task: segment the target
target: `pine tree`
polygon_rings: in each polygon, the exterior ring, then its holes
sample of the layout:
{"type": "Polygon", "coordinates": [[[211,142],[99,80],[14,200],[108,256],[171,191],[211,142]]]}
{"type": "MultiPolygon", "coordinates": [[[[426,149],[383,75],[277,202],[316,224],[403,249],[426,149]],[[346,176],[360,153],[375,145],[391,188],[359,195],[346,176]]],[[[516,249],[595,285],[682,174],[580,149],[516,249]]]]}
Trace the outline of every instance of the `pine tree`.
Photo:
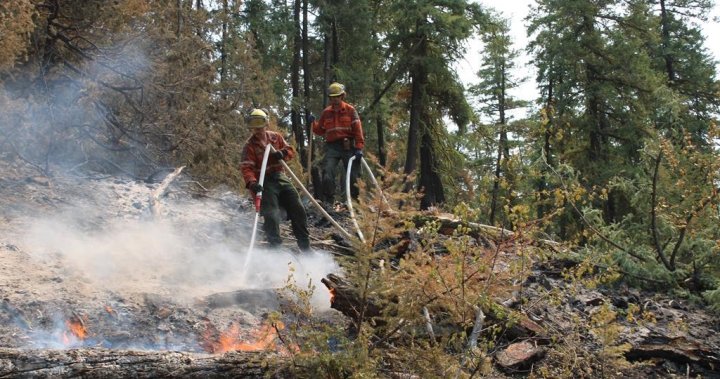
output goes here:
{"type": "Polygon", "coordinates": [[[495,224],[499,200],[501,196],[500,187],[503,178],[507,179],[508,171],[508,161],[510,157],[510,149],[508,137],[509,111],[526,105],[525,102],[517,101],[508,92],[519,85],[518,81],[514,79],[512,72],[515,67],[515,61],[519,55],[518,51],[512,48],[509,32],[509,22],[496,16],[494,22],[484,30],[481,37],[484,44],[484,48],[482,57],[483,65],[477,74],[481,82],[470,90],[481,98],[479,100],[483,106],[480,111],[493,120],[492,128],[497,130],[496,156],[488,219],[491,225],[495,224]]]}
{"type": "Polygon", "coordinates": [[[471,111],[457,77],[449,64],[462,53],[462,43],[472,35],[473,29],[485,23],[485,15],[477,5],[461,0],[446,2],[442,8],[429,1],[399,1],[390,3],[388,9],[396,27],[389,35],[389,44],[401,47],[401,59],[407,59],[410,82],[410,110],[407,143],[407,150],[404,171],[408,176],[417,170],[417,158],[421,158],[418,187],[423,193],[422,209],[445,202],[445,190],[442,180],[443,164],[451,161],[441,158],[451,150],[450,145],[444,145],[448,140],[446,131],[442,126],[441,118],[445,111],[463,129],[471,117],[471,111]]]}

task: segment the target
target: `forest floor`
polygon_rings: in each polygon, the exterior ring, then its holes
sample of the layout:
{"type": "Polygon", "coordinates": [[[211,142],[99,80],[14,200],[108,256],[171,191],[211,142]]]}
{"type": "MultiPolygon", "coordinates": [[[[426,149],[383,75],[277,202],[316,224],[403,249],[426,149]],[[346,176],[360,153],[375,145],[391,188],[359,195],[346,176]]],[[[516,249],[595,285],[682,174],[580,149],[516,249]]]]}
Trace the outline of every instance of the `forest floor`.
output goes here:
{"type": "MultiPolygon", "coordinates": [[[[247,253],[254,214],[249,198],[227,188],[209,192],[199,191],[199,185],[182,174],[161,199],[160,207],[153,209],[151,199],[160,184],[113,177],[82,177],[75,175],[40,176],[31,166],[0,159],[0,347],[16,349],[55,349],[86,348],[170,350],[217,354],[231,349],[257,349],[261,331],[268,313],[278,309],[276,290],[285,286],[290,274],[303,287],[311,281],[318,286],[311,301],[317,311],[341,322],[343,317],[330,308],[329,294],[320,284],[321,277],[341,271],[333,257],[332,233],[315,213],[310,213],[314,254],[300,255],[285,225],[286,242],[281,251],[267,251],[259,245],[249,257],[247,253]],[[236,340],[229,347],[223,337],[231,333],[236,340]]],[[[572,287],[551,267],[538,266],[533,272],[522,296],[534,300],[524,305],[522,312],[566,340],[545,343],[542,361],[516,370],[495,370],[495,377],[525,376],[545,365],[547,373],[577,372],[577,377],[720,377],[720,322],[717,316],[694,304],[667,296],[627,288],[595,289],[572,287]],[[648,322],[625,322],[607,347],[598,345],[598,329],[593,318],[606,303],[625,314],[633,305],[648,322]],[[623,367],[612,366],[598,372],[597,355],[613,356],[609,346],[628,346],[620,353],[633,363],[623,367]],[[552,299],[547,298],[548,289],[568,290],[552,299]],[[585,361],[594,360],[594,371],[587,371],[585,361]]]]}
{"type": "MultiPolygon", "coordinates": [[[[68,175],[40,176],[31,166],[0,160],[0,346],[14,348],[47,348],[98,347],[218,352],[217,339],[224,331],[237,330],[237,340],[251,341],[269,312],[276,310],[278,305],[276,290],[287,285],[290,273],[301,287],[306,287],[311,278],[317,285],[325,274],[338,270],[332,255],[318,250],[313,254],[299,255],[293,241],[288,238],[282,250],[265,250],[260,237],[249,258],[248,249],[254,214],[249,198],[227,189],[198,195],[197,184],[181,175],[153,209],[151,199],[160,184],[108,177],[91,178],[68,175]],[[80,337],[70,326],[79,322],[85,330],[80,337]]],[[[330,313],[329,293],[321,285],[311,301],[319,311],[330,313]]]]}

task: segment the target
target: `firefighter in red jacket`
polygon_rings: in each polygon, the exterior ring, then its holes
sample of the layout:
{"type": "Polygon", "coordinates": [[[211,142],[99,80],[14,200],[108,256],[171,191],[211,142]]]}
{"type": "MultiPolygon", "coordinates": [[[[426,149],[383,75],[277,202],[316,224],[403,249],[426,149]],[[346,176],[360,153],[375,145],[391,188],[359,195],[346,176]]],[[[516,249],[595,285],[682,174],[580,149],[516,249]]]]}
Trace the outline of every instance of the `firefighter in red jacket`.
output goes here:
{"type": "Polygon", "coordinates": [[[292,230],[301,251],[310,251],[310,246],[306,212],[300,200],[298,193],[286,175],[281,160],[289,161],[296,155],[292,146],[288,145],[280,133],[267,130],[268,122],[268,116],[266,112],[260,109],[254,109],[248,118],[247,125],[252,131],[252,135],[247,141],[242,151],[241,171],[247,187],[254,195],[262,190],[262,197],[260,212],[264,219],[263,226],[267,239],[271,246],[278,246],[282,243],[279,226],[281,219],[280,206],[285,209],[291,222],[292,230]],[[258,184],[265,148],[269,143],[274,147],[268,159],[263,185],[258,184]]]}
{"type": "Polygon", "coordinates": [[[312,115],[307,116],[312,124],[312,130],[314,134],[324,137],[326,142],[323,161],[322,192],[323,200],[332,204],[334,200],[336,168],[341,161],[346,171],[350,157],[355,156],[350,176],[351,196],[357,199],[359,192],[356,183],[360,167],[360,160],[363,155],[364,139],[361,121],[355,108],[344,101],[346,94],[344,85],[337,83],[331,83],[328,89],[330,105],[324,109],[319,119],[315,121],[312,115]]]}

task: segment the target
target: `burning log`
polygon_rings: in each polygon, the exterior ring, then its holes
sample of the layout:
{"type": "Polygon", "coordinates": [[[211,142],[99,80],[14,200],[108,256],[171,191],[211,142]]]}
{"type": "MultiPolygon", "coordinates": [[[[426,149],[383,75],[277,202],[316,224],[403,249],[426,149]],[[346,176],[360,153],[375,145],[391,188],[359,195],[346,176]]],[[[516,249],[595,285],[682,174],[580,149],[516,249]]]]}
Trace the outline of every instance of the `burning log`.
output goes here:
{"type": "Polygon", "coordinates": [[[328,274],[326,278],[321,279],[321,282],[327,287],[331,294],[331,308],[337,310],[357,323],[361,318],[368,319],[380,316],[381,313],[380,308],[371,302],[363,303],[355,289],[338,276],[333,274],[328,274]]]}
{"type": "Polygon", "coordinates": [[[24,350],[0,348],[0,377],[56,377],[151,378],[174,377],[201,378],[213,377],[222,378],[263,378],[269,375],[284,377],[278,370],[279,364],[274,355],[263,352],[231,352],[220,355],[215,355],[168,351],[140,351],[96,349],[48,350],[24,350]]]}

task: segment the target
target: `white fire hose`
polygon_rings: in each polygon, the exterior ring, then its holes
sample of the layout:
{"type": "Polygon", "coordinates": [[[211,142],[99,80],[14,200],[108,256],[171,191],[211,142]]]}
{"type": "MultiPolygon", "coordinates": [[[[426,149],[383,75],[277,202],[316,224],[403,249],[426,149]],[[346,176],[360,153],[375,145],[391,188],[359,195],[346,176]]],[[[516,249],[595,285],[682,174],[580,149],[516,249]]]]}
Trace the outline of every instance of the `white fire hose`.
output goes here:
{"type": "MultiPolygon", "coordinates": [[[[285,162],[281,158],[280,162],[303,192],[327,220],[341,232],[346,239],[353,239],[352,235],[336,222],[313,197],[302,183],[285,162]]],[[[355,155],[348,160],[346,179],[346,193],[348,208],[353,222],[360,239],[364,244],[365,240],[355,217],[352,205],[350,191],[350,172],[355,155]]],[[[258,191],[255,196],[255,203],[256,213],[249,246],[245,261],[244,268],[246,269],[255,242],[262,198],[262,191],[258,191]]],[[[267,164],[270,152],[277,150],[269,143],[265,149],[258,183],[263,186],[267,164]]],[[[368,173],[373,183],[379,191],[385,204],[387,204],[387,200],[381,190],[378,183],[365,159],[361,158],[361,163],[368,173]]]]}
{"type": "MultiPolygon", "coordinates": [[[[364,237],[355,217],[353,208],[352,203],[352,199],[351,195],[350,184],[352,164],[356,157],[353,155],[348,161],[346,175],[346,199],[349,212],[354,225],[357,231],[357,233],[361,241],[364,243],[365,241],[364,237]]],[[[365,169],[369,175],[373,184],[377,189],[382,198],[383,202],[387,205],[389,205],[378,183],[365,159],[362,157],[360,157],[360,161],[365,169]]]]}
{"type": "Polygon", "coordinates": [[[351,189],[351,172],[353,160],[357,157],[353,156],[349,158],[347,165],[346,176],[346,199],[348,208],[350,215],[359,237],[362,242],[365,243],[364,237],[355,217],[353,208],[352,204],[351,189]]]}
{"type": "MultiPolygon", "coordinates": [[[[324,217],[343,234],[344,237],[350,240],[354,237],[349,233],[332,218],[317,202],[314,198],[305,187],[299,179],[284,161],[285,160],[280,160],[283,166],[291,176],[311,202],[313,204],[316,206],[324,217]]],[[[273,151],[275,150],[273,147],[273,151]]]]}
{"type": "MultiPolygon", "coordinates": [[[[247,253],[244,265],[245,269],[249,262],[250,254],[254,246],[255,241],[257,232],[257,227],[259,219],[261,202],[262,200],[262,190],[255,194],[254,202],[256,211],[253,228],[252,231],[250,244],[247,253]]],[[[269,155],[272,145],[268,144],[265,149],[259,177],[258,180],[259,185],[262,187],[264,181],[269,155]]]]}

